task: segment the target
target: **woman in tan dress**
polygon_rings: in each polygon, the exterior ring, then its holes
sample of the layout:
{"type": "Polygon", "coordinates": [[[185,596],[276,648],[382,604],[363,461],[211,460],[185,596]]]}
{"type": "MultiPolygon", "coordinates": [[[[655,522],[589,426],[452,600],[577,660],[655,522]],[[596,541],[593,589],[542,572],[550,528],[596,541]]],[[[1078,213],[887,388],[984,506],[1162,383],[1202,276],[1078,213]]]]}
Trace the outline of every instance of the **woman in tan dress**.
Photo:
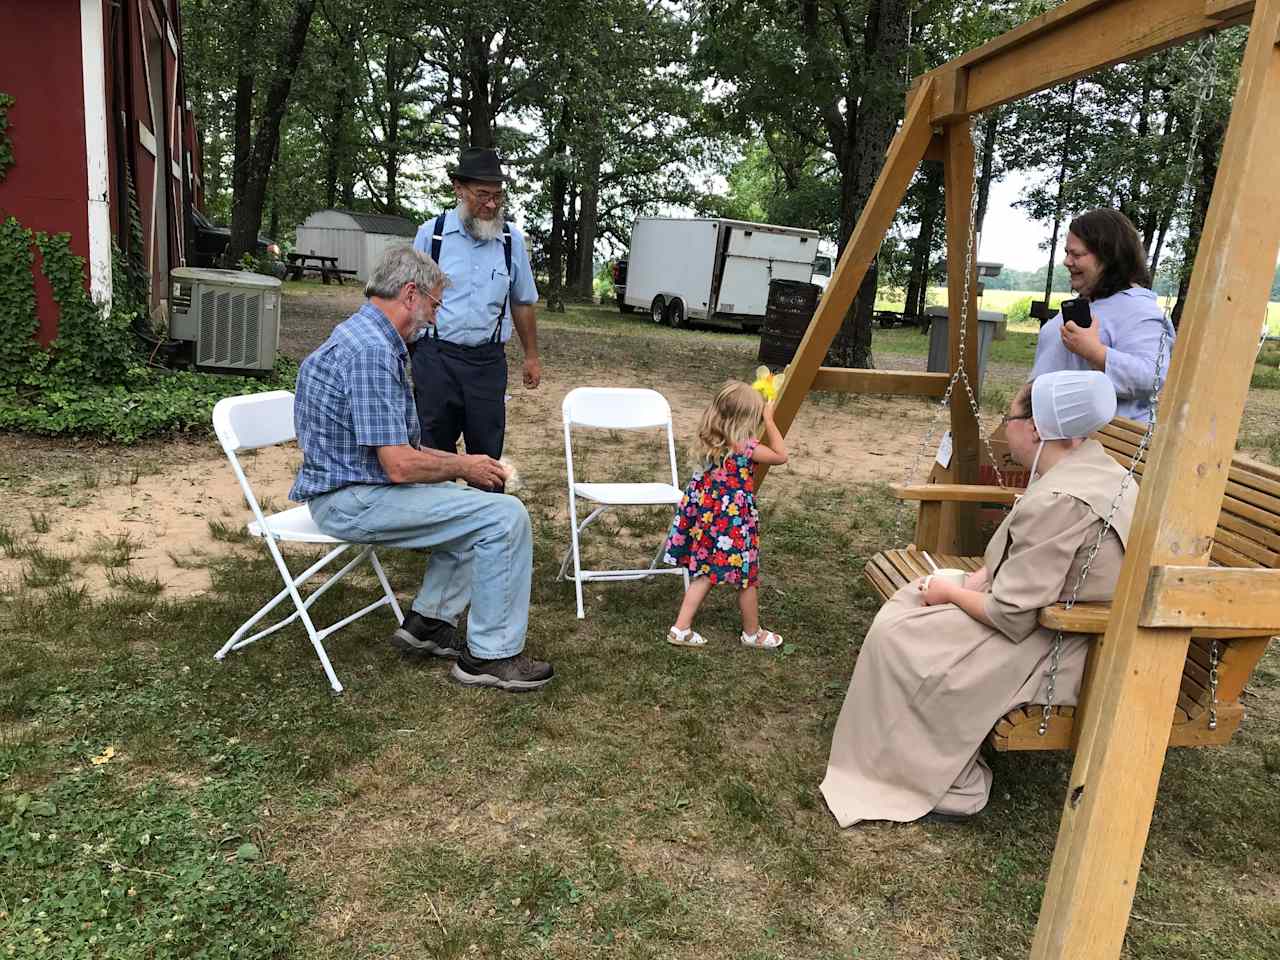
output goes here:
{"type": "MultiPolygon", "coordinates": [[[[1126,473],[1095,440],[1083,439],[1114,416],[1116,393],[1105,375],[1094,370],[1044,374],[1018,392],[1006,418],[1010,453],[1033,473],[1031,484],[989,542],[982,568],[969,575],[965,585],[919,579],[904,586],[879,611],[863,643],[837,724],[822,793],[842,828],[864,820],[912,821],[931,813],[946,820],[976,814],[987,805],[992,777],[978,749],[994,725],[1009,709],[1043,701],[1055,633],[1037,626],[1039,609],[1070,598],[1082,567],[1115,503],[1126,473]]],[[[1119,573],[1137,494],[1136,483],[1128,482],[1077,599],[1110,600],[1119,573]]],[[[1075,705],[1085,664],[1087,641],[1080,635],[1066,635],[1053,702],[1075,705]]]]}

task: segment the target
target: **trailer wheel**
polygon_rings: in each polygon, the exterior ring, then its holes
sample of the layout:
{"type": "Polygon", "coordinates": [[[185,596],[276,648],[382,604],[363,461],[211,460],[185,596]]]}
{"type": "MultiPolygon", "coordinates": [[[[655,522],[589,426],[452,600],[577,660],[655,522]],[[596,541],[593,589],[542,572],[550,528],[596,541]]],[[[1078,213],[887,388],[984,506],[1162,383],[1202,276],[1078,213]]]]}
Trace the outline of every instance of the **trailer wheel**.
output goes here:
{"type": "Polygon", "coordinates": [[[655,324],[661,324],[665,321],[666,309],[666,303],[663,296],[659,295],[652,300],[650,311],[650,317],[655,324]]]}
{"type": "Polygon", "coordinates": [[[666,321],[669,326],[673,328],[685,328],[689,326],[684,303],[680,298],[673,298],[666,307],[666,321]]]}

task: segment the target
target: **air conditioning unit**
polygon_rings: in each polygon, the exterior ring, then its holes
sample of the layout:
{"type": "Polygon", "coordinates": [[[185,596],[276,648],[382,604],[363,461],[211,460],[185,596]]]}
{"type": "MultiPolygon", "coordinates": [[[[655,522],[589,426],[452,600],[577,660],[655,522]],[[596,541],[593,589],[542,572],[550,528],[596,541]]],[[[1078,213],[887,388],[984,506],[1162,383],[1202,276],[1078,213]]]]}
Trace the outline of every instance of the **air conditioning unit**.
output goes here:
{"type": "Polygon", "coordinates": [[[272,370],[278,349],[282,307],[281,280],[253,272],[206,268],[180,267],[170,271],[169,335],[171,339],[189,343],[195,367],[202,371],[224,373],[266,373],[272,370]]]}

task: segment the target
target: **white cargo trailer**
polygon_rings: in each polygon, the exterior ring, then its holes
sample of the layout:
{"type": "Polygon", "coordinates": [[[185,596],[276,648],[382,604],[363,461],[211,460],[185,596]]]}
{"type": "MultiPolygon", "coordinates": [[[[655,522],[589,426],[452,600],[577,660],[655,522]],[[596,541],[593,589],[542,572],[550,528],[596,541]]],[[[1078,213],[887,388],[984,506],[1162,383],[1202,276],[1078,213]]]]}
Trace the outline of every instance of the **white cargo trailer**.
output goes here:
{"type": "Polygon", "coordinates": [[[693,320],[757,329],[764,322],[769,284],[773,278],[809,282],[818,248],[818,234],[815,230],[723,219],[638,218],[633,225],[623,306],[645,310],[654,322],[683,327],[693,320]]]}

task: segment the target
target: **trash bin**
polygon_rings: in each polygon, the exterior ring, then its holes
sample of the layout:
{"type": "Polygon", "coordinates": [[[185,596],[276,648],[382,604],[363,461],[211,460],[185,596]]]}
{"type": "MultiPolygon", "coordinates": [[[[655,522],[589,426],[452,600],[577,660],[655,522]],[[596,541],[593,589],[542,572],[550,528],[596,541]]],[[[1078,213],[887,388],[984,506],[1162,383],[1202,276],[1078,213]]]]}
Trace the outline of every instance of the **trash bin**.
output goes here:
{"type": "MultiPolygon", "coordinates": [[[[931,372],[950,372],[949,361],[949,319],[948,308],[943,306],[930,306],[925,311],[930,320],[930,335],[927,370],[931,372]]],[[[998,338],[998,333],[1006,321],[1006,314],[993,311],[979,311],[978,339],[979,347],[978,370],[978,386],[982,383],[992,340],[998,338]]]]}
{"type": "Polygon", "coordinates": [[[765,319],[761,329],[761,337],[758,357],[760,362],[777,370],[790,363],[811,321],[822,292],[819,286],[808,282],[779,279],[772,279],[768,287],[765,319]]]}

